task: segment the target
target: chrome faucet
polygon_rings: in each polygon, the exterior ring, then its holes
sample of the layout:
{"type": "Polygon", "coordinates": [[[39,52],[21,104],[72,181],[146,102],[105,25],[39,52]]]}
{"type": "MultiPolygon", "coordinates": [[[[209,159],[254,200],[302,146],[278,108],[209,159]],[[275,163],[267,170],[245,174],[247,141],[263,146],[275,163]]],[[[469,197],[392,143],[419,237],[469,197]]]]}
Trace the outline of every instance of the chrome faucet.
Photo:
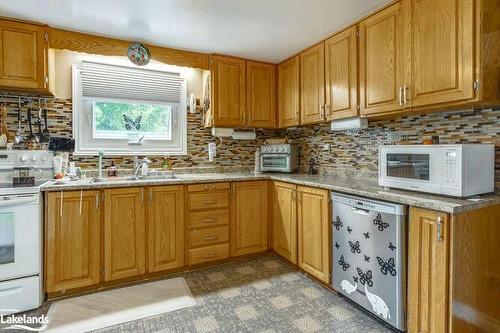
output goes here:
{"type": "Polygon", "coordinates": [[[99,151],[98,154],[99,155],[98,162],[98,179],[102,179],[103,178],[102,171],[102,166],[104,153],[103,151],[99,151]]]}
{"type": "Polygon", "coordinates": [[[149,164],[152,162],[147,158],[146,157],[142,160],[140,162],[138,156],[134,156],[133,163],[133,178],[137,179],[139,178],[138,175],[139,171],[144,164],[149,164]]]}

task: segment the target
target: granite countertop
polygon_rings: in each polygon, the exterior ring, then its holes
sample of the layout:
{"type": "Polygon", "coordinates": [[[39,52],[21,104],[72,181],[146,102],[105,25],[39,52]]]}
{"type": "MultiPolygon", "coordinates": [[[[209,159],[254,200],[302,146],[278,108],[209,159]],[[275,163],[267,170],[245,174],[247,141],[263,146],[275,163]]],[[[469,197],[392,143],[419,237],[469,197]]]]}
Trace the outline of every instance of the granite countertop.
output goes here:
{"type": "Polygon", "coordinates": [[[209,173],[205,174],[179,174],[173,179],[160,179],[132,180],[125,178],[99,182],[93,182],[91,178],[60,184],[50,181],[41,186],[41,191],[85,190],[120,187],[128,187],[152,185],[166,185],[217,182],[226,181],[265,180],[269,179],[325,189],[344,194],[360,196],[372,199],[381,200],[450,213],[459,213],[484,207],[500,204],[500,193],[489,194],[466,199],[455,198],[402,190],[386,190],[373,179],[357,178],[341,176],[298,174],[265,174],[255,175],[251,173],[209,173]]]}

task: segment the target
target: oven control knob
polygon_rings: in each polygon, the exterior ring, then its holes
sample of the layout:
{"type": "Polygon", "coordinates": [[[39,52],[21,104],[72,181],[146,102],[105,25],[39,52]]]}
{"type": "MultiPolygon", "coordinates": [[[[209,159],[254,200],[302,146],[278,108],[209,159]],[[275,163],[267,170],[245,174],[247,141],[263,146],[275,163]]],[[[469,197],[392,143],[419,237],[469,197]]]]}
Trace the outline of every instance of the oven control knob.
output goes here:
{"type": "Polygon", "coordinates": [[[36,155],[33,155],[31,158],[32,161],[34,162],[38,159],[36,155]]]}
{"type": "Polygon", "coordinates": [[[21,155],[19,158],[20,161],[22,162],[26,162],[28,159],[27,155],[21,155]]]}

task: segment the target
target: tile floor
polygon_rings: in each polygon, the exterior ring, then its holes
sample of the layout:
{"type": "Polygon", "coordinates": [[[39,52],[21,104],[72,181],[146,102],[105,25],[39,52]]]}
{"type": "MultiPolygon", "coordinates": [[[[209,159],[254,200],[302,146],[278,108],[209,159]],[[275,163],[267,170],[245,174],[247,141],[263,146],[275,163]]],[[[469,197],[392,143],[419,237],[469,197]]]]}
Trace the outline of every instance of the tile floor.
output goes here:
{"type": "MultiPolygon", "coordinates": [[[[275,255],[264,255],[254,258],[176,275],[185,277],[198,303],[196,306],[145,319],[122,324],[95,331],[99,333],[138,332],[194,332],[198,333],[221,332],[393,332],[390,328],[382,324],[347,300],[308,277],[275,255]]],[[[49,309],[46,305],[39,310],[31,313],[44,313],[49,309]]]]}

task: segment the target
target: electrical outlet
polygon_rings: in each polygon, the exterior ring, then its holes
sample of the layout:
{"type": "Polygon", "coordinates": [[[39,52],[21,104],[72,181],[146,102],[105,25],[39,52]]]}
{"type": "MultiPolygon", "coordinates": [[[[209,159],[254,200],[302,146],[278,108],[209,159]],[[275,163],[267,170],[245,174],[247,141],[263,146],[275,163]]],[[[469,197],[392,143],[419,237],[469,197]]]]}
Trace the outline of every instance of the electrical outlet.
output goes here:
{"type": "Polygon", "coordinates": [[[322,151],[330,151],[330,144],[324,144],[322,148],[322,151]]]}

